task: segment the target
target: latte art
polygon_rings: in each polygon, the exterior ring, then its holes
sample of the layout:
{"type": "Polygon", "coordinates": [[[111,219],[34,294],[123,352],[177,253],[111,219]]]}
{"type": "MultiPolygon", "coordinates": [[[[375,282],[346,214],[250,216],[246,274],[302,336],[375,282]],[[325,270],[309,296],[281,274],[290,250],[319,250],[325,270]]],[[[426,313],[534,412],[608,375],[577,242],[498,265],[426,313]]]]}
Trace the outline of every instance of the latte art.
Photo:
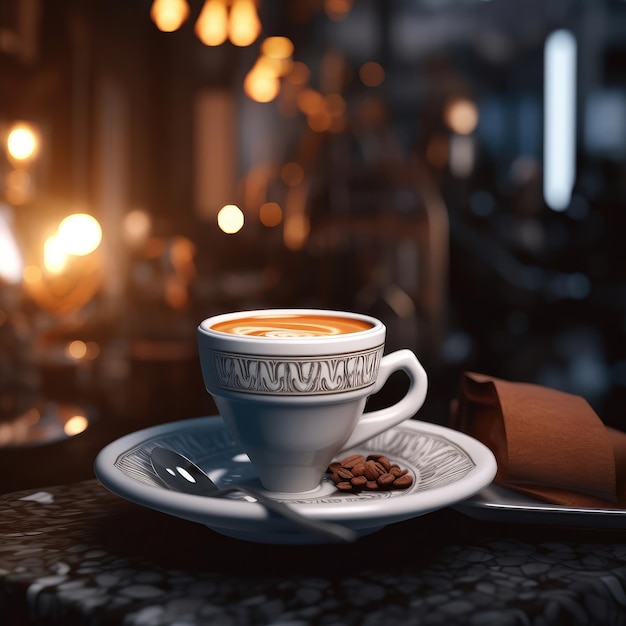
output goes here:
{"type": "Polygon", "coordinates": [[[269,315],[250,316],[218,323],[213,325],[212,329],[218,331],[242,336],[276,338],[304,338],[325,337],[360,332],[372,328],[372,324],[358,319],[319,315],[299,315],[269,315]]]}
{"type": "Polygon", "coordinates": [[[327,327],[314,327],[306,328],[302,327],[294,328],[276,328],[272,326],[267,326],[263,327],[257,326],[242,326],[234,326],[231,331],[233,334],[251,336],[278,337],[303,337],[326,336],[342,334],[337,328],[327,327]]]}

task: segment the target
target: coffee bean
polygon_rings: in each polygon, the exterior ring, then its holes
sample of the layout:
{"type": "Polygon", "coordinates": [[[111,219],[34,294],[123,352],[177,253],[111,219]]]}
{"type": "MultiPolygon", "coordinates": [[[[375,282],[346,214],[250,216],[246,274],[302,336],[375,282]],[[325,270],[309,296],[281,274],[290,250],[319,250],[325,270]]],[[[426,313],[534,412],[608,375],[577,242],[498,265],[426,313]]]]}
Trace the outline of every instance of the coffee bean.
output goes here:
{"type": "Polygon", "coordinates": [[[375,480],[386,471],[384,469],[377,461],[371,460],[365,462],[365,468],[364,473],[368,480],[375,480]]]}
{"type": "Polygon", "coordinates": [[[365,457],[360,454],[354,454],[347,457],[340,461],[342,467],[350,469],[356,464],[361,463],[365,461],[365,457]]]}
{"type": "Polygon", "coordinates": [[[413,482],[413,478],[410,475],[406,474],[395,479],[393,483],[393,487],[400,489],[405,489],[411,486],[413,482]]]}
{"type": "Polygon", "coordinates": [[[365,473],[365,463],[361,462],[353,466],[351,470],[354,476],[363,476],[365,473]]]}
{"type": "Polygon", "coordinates": [[[338,482],[336,485],[337,489],[341,490],[342,491],[350,491],[354,490],[352,484],[348,481],[341,481],[343,482],[338,482]]]}
{"type": "Polygon", "coordinates": [[[397,477],[400,477],[405,475],[409,472],[406,468],[402,470],[399,466],[395,465],[388,469],[390,473],[397,477]]]}
{"type": "Polygon", "coordinates": [[[353,479],[354,475],[350,470],[345,468],[346,467],[340,467],[337,471],[336,473],[341,479],[348,480],[353,479]]]}
{"type": "Polygon", "coordinates": [[[338,490],[358,493],[364,490],[373,491],[383,489],[406,489],[413,483],[413,479],[408,473],[408,469],[402,468],[397,464],[392,462],[383,454],[372,453],[366,457],[360,454],[349,455],[342,460],[333,462],[329,466],[327,471],[338,490]]]}
{"type": "Polygon", "coordinates": [[[377,459],[372,459],[375,461],[384,468],[386,472],[388,472],[390,467],[391,467],[391,461],[385,456],[381,454],[379,454],[377,459]]]}
{"type": "Polygon", "coordinates": [[[389,473],[384,473],[377,478],[377,482],[379,486],[384,488],[392,486],[396,478],[393,474],[389,473]]]}
{"type": "Polygon", "coordinates": [[[364,488],[367,482],[367,478],[364,476],[354,476],[350,481],[353,487],[358,488],[364,488]]]}

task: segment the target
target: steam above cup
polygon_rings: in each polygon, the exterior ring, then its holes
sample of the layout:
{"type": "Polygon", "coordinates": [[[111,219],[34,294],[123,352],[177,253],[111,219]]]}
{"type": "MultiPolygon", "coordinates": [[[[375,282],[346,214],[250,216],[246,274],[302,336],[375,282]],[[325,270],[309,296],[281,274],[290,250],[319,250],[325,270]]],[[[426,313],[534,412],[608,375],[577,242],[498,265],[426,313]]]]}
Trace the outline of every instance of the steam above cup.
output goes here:
{"type": "Polygon", "coordinates": [[[317,488],[329,463],[341,451],[355,446],[415,415],[425,400],[427,389],[427,375],[413,352],[404,348],[383,357],[386,330],[382,322],[372,317],[354,313],[311,309],[270,309],[223,314],[206,319],[198,327],[199,354],[205,387],[212,396],[230,434],[250,459],[264,487],[272,491],[291,493],[305,492],[317,488]],[[367,398],[381,389],[392,373],[402,369],[409,377],[409,387],[404,397],[394,404],[381,410],[364,413],[367,398]]]}

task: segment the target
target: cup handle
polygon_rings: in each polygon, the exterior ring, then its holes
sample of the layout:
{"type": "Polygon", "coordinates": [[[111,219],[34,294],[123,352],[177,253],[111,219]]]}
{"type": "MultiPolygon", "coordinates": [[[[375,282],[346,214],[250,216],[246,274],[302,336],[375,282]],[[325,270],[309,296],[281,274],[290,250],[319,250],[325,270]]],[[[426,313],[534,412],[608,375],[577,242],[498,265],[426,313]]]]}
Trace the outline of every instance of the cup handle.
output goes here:
{"type": "Polygon", "coordinates": [[[384,385],[393,372],[400,370],[406,371],[410,382],[408,391],[403,398],[396,403],[383,409],[364,413],[346,443],[342,447],[342,451],[356,446],[376,435],[412,417],[423,405],[426,395],[428,384],[428,379],[424,369],[413,352],[407,349],[402,349],[385,356],[381,360],[377,380],[370,395],[377,393],[384,385]]]}

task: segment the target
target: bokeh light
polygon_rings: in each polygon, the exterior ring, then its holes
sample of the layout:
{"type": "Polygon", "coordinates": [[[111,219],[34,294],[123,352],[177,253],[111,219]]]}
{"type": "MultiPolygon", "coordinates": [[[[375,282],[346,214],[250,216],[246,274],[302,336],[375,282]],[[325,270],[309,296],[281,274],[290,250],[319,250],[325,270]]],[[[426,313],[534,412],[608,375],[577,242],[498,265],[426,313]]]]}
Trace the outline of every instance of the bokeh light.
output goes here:
{"type": "Polygon", "coordinates": [[[83,415],[75,415],[70,417],[64,425],[64,433],[68,436],[74,436],[79,434],[85,431],[88,426],[88,422],[87,418],[83,415]]]}
{"type": "Polygon", "coordinates": [[[206,0],[194,27],[195,32],[202,43],[208,46],[218,46],[224,43],[228,37],[228,16],[226,4],[221,0],[206,0]]]}
{"type": "Polygon", "coordinates": [[[336,22],[342,21],[346,19],[353,5],[353,0],[324,0],[324,10],[329,20],[336,22]]]}
{"type": "Polygon", "coordinates": [[[123,223],[123,229],[124,237],[128,243],[133,244],[141,243],[146,240],[150,233],[152,226],[152,221],[150,216],[146,211],[139,209],[135,209],[128,212],[124,218],[123,223]]]}
{"type": "Polygon", "coordinates": [[[251,45],[258,37],[261,31],[261,24],[257,12],[254,0],[233,0],[230,10],[230,19],[228,25],[228,36],[232,44],[236,46],[243,47],[251,45]]]}
{"type": "Polygon", "coordinates": [[[244,214],[238,206],[231,204],[223,206],[218,213],[217,220],[219,228],[224,232],[228,234],[234,234],[241,230],[244,224],[244,214]]]}
{"type": "Polygon", "coordinates": [[[84,341],[78,340],[74,340],[66,345],[65,352],[66,356],[72,359],[77,360],[83,359],[87,354],[87,345],[84,341]]]}
{"type": "Polygon", "coordinates": [[[268,64],[263,62],[264,57],[261,57],[245,77],[244,82],[244,92],[253,100],[260,103],[265,103],[270,102],[275,99],[280,91],[280,82],[274,69],[268,64]]]}
{"type": "Polygon", "coordinates": [[[94,360],[100,355],[100,347],[97,342],[92,341],[72,340],[65,347],[65,355],[69,358],[77,361],[82,360],[94,360]]]}
{"type": "Polygon", "coordinates": [[[293,44],[289,38],[280,36],[273,36],[265,39],[261,45],[261,51],[263,55],[277,59],[286,59],[292,56],[294,48],[293,44]]]}
{"type": "Polygon", "coordinates": [[[297,98],[297,104],[299,109],[306,115],[315,115],[325,110],[326,101],[323,95],[310,87],[299,92],[297,98]]]}
{"type": "Polygon", "coordinates": [[[172,32],[178,30],[185,21],[189,15],[189,6],[186,0],[154,0],[151,8],[150,15],[157,28],[163,32],[172,32]]]}
{"type": "Polygon", "coordinates": [[[84,256],[91,253],[100,245],[102,237],[102,230],[98,221],[90,215],[82,213],[78,213],[69,216],[63,219],[60,224],[57,233],[57,237],[65,253],[80,256],[84,256]]]}
{"type": "Polygon", "coordinates": [[[283,211],[279,204],[275,202],[266,202],[259,208],[259,219],[264,226],[271,228],[279,225],[283,218],[283,211]]]}
{"type": "Polygon", "coordinates": [[[469,135],[475,130],[478,123],[478,111],[476,105],[471,101],[465,98],[453,99],[445,105],[444,112],[444,121],[451,130],[460,135],[469,135]]]}
{"type": "Polygon", "coordinates": [[[380,64],[374,61],[370,61],[363,64],[359,69],[359,77],[363,83],[365,85],[369,87],[376,87],[382,84],[385,78],[385,70],[380,64]]]}
{"type": "Polygon", "coordinates": [[[37,133],[30,125],[20,123],[11,129],[7,137],[7,149],[9,156],[18,161],[26,161],[36,156],[39,148],[39,141],[37,133]]]}
{"type": "Polygon", "coordinates": [[[308,217],[302,214],[294,214],[285,220],[283,235],[285,245],[288,249],[293,251],[300,250],[303,246],[309,234],[310,229],[310,225],[308,217]]]}

